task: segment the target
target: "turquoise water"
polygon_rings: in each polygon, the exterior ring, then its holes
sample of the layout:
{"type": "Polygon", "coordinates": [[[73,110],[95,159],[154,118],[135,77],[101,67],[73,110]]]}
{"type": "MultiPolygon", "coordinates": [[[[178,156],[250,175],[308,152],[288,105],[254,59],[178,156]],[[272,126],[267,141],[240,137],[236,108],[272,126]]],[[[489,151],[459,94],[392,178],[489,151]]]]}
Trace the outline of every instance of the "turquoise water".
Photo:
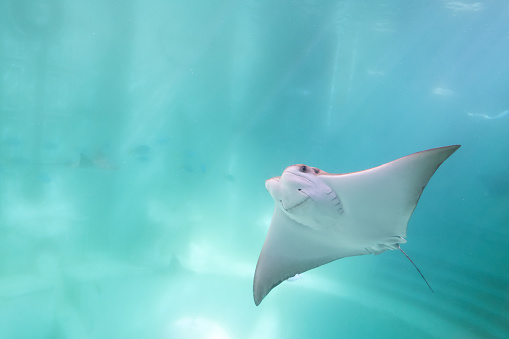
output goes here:
{"type": "Polygon", "coordinates": [[[509,336],[509,160],[509,7],[504,1],[194,1],[126,1],[0,0],[0,338],[265,338],[501,338],[509,336]],[[367,169],[420,150],[459,143],[463,146],[439,168],[423,194],[408,227],[408,243],[402,246],[421,270],[436,293],[432,294],[408,260],[399,251],[342,259],[302,274],[300,279],[282,283],[256,308],[252,293],[253,274],[275,205],[263,184],[292,164],[303,163],[337,174],[367,169]]]}

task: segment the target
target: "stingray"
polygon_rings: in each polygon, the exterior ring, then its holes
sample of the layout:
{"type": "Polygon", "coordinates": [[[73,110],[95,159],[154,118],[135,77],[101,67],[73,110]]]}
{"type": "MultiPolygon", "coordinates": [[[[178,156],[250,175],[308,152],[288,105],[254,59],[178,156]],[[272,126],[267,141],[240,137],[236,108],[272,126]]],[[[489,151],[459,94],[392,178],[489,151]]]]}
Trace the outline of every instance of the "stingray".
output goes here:
{"type": "Polygon", "coordinates": [[[254,302],[258,306],[269,292],[283,281],[296,275],[344,257],[372,254],[377,255],[387,250],[402,250],[399,245],[405,242],[408,222],[428,181],[442,163],[461,146],[453,145],[423,151],[409,155],[377,167],[362,171],[344,174],[332,174],[310,166],[300,164],[287,167],[281,176],[267,180],[265,186],[275,201],[275,208],[268,232],[256,266],[253,286],[254,302]]]}

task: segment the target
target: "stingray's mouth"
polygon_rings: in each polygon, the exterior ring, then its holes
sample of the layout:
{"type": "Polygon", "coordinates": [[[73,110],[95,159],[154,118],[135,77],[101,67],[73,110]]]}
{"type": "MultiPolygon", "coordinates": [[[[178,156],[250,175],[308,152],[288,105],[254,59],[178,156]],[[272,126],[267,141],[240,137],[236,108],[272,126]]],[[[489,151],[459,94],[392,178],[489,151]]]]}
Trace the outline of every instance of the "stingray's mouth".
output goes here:
{"type": "Polygon", "coordinates": [[[284,210],[288,212],[289,211],[301,205],[306,202],[306,201],[310,199],[310,198],[306,193],[299,189],[299,192],[303,193],[306,196],[305,199],[289,207],[287,207],[285,206],[283,201],[281,199],[280,201],[284,210]]]}

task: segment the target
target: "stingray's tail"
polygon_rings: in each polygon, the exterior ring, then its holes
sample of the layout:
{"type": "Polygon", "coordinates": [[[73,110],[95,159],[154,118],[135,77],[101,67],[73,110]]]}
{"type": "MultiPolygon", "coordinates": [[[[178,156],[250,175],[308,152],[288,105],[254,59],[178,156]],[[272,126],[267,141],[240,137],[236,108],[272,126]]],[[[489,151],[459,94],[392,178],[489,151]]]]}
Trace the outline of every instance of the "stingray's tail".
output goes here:
{"type": "Polygon", "coordinates": [[[431,291],[433,293],[434,293],[433,289],[431,287],[424,276],[423,275],[417,266],[403,250],[399,245],[398,243],[397,246],[399,249],[408,259],[414,266],[425,282],[431,291]]]}

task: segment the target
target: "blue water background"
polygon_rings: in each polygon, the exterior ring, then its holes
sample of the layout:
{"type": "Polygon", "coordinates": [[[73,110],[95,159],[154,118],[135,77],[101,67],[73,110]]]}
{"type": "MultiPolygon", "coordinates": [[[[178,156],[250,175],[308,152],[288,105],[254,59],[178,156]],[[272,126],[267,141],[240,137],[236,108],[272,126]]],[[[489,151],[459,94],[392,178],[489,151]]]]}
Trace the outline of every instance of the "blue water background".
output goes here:
{"type": "Polygon", "coordinates": [[[0,338],[265,338],[507,338],[509,334],[509,90],[509,5],[504,1],[365,1],[195,1],[126,1],[0,0],[0,338]],[[256,308],[252,296],[252,278],[274,205],[263,181],[280,174],[289,164],[304,163],[337,174],[369,168],[420,150],[454,144],[463,145],[433,176],[410,220],[405,248],[436,292],[432,294],[407,259],[399,251],[342,259],[303,274],[298,280],[281,284],[256,308]]]}

